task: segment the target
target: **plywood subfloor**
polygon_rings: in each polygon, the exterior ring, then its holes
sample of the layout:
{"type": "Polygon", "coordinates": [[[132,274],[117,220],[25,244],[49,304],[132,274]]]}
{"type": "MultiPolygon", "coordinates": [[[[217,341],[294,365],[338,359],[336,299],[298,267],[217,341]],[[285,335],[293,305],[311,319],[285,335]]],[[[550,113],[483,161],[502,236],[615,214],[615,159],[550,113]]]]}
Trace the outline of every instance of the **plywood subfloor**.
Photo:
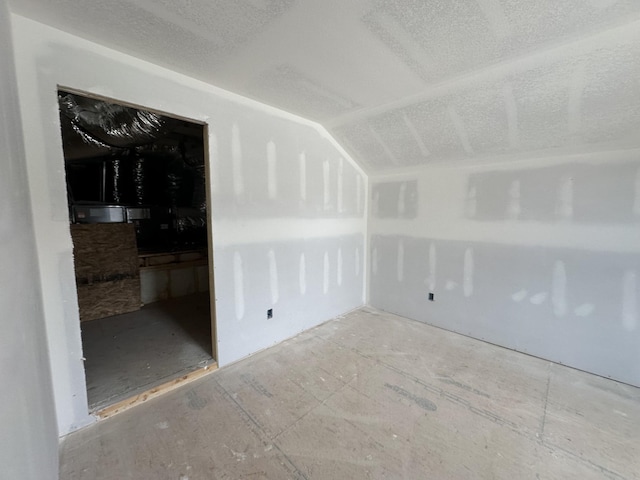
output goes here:
{"type": "Polygon", "coordinates": [[[212,363],[211,348],[211,332],[208,294],[204,293],[148,304],[139,311],[82,323],[83,354],[86,359],[85,364],[87,387],[90,408],[94,411],[149,389],[192,370],[212,363]]]}
{"type": "Polygon", "coordinates": [[[362,309],[311,330],[245,360],[223,368],[152,401],[67,436],[61,444],[61,479],[68,479],[288,479],[640,479],[640,389],[611,381],[375,310],[362,309]]]}

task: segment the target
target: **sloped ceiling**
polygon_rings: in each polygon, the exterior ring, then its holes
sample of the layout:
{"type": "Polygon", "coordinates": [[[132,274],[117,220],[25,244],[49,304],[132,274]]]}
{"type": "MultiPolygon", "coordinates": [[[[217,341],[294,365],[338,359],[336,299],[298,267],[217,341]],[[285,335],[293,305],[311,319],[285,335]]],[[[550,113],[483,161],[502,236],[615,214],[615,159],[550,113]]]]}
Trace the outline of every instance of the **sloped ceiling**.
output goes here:
{"type": "Polygon", "coordinates": [[[369,172],[442,162],[474,161],[598,149],[640,147],[640,0],[167,0],[10,0],[13,12],[322,123],[369,172]]]}

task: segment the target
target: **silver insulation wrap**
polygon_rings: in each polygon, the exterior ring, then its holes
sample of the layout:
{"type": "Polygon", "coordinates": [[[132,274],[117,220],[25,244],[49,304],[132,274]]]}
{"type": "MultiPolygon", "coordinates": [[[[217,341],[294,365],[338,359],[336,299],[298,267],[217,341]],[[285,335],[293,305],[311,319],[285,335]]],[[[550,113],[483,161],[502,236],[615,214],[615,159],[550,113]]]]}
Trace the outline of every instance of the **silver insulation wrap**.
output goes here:
{"type": "MultiPolygon", "coordinates": [[[[67,178],[68,195],[72,212],[77,208],[108,206],[112,208],[118,206],[138,213],[127,221],[135,222],[138,245],[145,249],[199,248],[207,242],[205,159],[203,129],[200,125],[150,112],[61,91],[58,96],[67,178]]],[[[70,215],[71,221],[77,221],[76,216],[70,215]]]]}
{"type": "Polygon", "coordinates": [[[95,142],[101,146],[108,146],[120,148],[131,148],[152,143],[167,132],[170,127],[170,119],[155,113],[115,104],[99,100],[61,92],[59,96],[60,112],[70,120],[73,128],[78,133],[88,142],[95,142]]]}

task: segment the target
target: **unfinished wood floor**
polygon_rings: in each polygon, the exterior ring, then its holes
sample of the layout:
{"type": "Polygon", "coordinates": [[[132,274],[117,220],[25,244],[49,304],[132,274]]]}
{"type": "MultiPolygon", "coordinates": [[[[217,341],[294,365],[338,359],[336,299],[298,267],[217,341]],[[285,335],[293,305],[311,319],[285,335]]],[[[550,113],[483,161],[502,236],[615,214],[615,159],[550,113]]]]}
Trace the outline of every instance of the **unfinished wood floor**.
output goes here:
{"type": "Polygon", "coordinates": [[[631,387],[385,313],[366,308],[327,323],[140,406],[67,436],[61,443],[61,479],[370,479],[640,479],[640,389],[631,387]]]}

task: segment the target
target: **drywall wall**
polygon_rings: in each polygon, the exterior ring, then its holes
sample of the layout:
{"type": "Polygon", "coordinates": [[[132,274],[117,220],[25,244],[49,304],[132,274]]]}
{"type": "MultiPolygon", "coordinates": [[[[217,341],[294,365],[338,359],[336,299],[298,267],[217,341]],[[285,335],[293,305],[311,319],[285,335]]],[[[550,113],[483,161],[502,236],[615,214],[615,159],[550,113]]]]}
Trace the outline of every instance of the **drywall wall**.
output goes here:
{"type": "Polygon", "coordinates": [[[0,463],[3,478],[18,478],[28,480],[43,480],[58,478],[58,444],[50,373],[48,365],[46,338],[37,263],[35,257],[34,229],[32,223],[16,84],[9,15],[5,0],[0,0],[0,80],[0,190],[0,282],[0,303],[2,330],[0,337],[0,381],[2,385],[0,396],[0,463]]]}
{"type": "Polygon", "coordinates": [[[91,421],[87,410],[79,324],[73,270],[72,245],[69,230],[56,92],[60,85],[207,123],[211,180],[212,232],[219,364],[223,366],[363,304],[364,278],[366,177],[320,126],[148,63],[89,42],[19,16],[12,17],[29,178],[35,225],[59,428],[61,435],[91,421]],[[267,309],[273,309],[273,319],[267,319],[267,309]]]}
{"type": "Polygon", "coordinates": [[[371,177],[370,259],[370,303],[381,309],[621,381],[640,386],[640,280],[640,149],[614,152],[585,153],[480,166],[423,168],[410,174],[371,177]],[[429,292],[435,293],[434,301],[429,300],[429,292]]]}
{"type": "Polygon", "coordinates": [[[640,127],[640,28],[637,2],[554,2],[553,21],[546,2],[477,2],[445,7],[430,19],[402,16],[393,1],[386,7],[387,17],[411,38],[421,40],[422,52],[442,44],[442,32],[422,27],[449,19],[455,32],[470,20],[472,10],[484,7],[493,35],[476,22],[468,35],[483,40],[463,45],[456,33],[447,46],[459,54],[437,57],[445,74],[421,91],[393,101],[348,112],[327,122],[332,132],[372,173],[370,239],[370,301],[375,306],[475,337],[634,384],[640,385],[638,310],[638,284],[640,221],[638,214],[640,127]]]}

